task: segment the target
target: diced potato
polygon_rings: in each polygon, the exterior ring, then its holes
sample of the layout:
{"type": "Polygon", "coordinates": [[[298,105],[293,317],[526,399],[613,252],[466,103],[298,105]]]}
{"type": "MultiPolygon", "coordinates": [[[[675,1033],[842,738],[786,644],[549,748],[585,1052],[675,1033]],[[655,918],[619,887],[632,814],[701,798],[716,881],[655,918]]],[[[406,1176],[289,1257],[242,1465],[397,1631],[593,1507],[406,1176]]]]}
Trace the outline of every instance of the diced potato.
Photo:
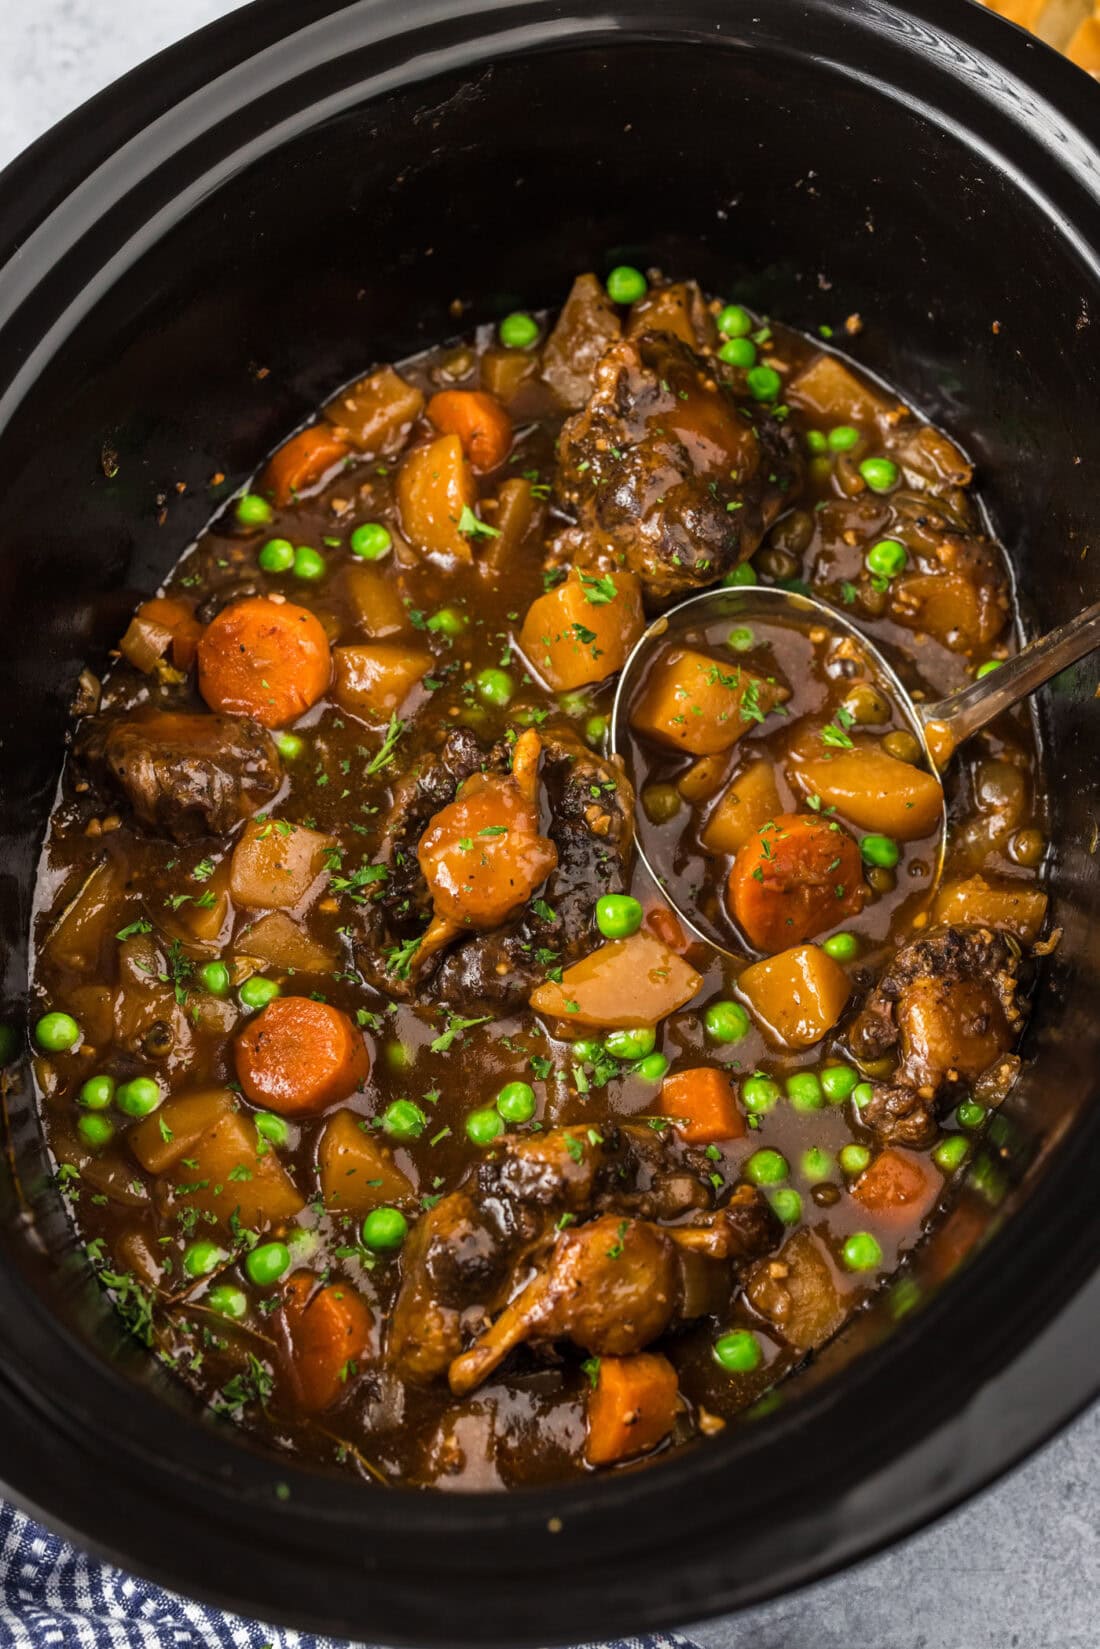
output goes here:
{"type": "Polygon", "coordinates": [[[398,470],[396,490],[403,531],[410,544],[423,552],[440,554],[468,563],[474,559],[470,539],[458,529],[464,508],[472,511],[477,499],[477,489],[472,470],[464,455],[461,439],[457,434],[447,434],[410,452],[398,470]]]}
{"type": "Polygon", "coordinates": [[[564,971],[561,983],[547,981],[534,990],[529,1001],[537,1011],[579,1027],[627,1028],[654,1025],[690,1000],[700,988],[702,977],[684,960],[655,937],[643,930],[627,939],[609,941],[564,971]]]}
{"type": "Polygon", "coordinates": [[[676,789],[683,799],[693,804],[704,802],[713,797],[722,786],[729,772],[730,762],[729,752],[721,752],[714,755],[699,757],[676,782],[676,789]]]}
{"type": "Polygon", "coordinates": [[[576,278],[543,349],[543,377],[564,407],[574,411],[583,406],[592,392],[594,367],[607,348],[621,336],[621,323],[616,309],[609,299],[603,286],[592,273],[585,273],[576,278]]]}
{"type": "Polygon", "coordinates": [[[534,670],[554,691],[569,691],[602,680],[620,669],[645,626],[640,583],[634,574],[618,570],[602,577],[573,570],[564,582],[535,600],[528,610],[519,637],[519,645],[534,670]]]}
{"type": "Polygon", "coordinates": [[[275,1152],[269,1148],[259,1154],[257,1128],[249,1115],[233,1110],[234,1095],[222,1088],[169,1099],[156,1113],[133,1126],[125,1136],[140,1164],[155,1175],[169,1174],[182,1201],[212,1214],[224,1225],[236,1209],[243,1225],[255,1227],[294,1217],[305,1204],[275,1152]]]}
{"type": "Polygon", "coordinates": [[[246,908],[289,909],[301,903],[325,867],[325,856],[335,845],[332,837],[283,820],[253,820],[245,826],[232,855],[230,871],[230,889],[235,905],[246,908]]]}
{"type": "Polygon", "coordinates": [[[119,917],[117,902],[121,890],[123,874],[112,859],[103,859],[89,872],[64,907],[43,942],[43,953],[54,964],[73,970],[90,970],[98,965],[101,949],[119,917]]]}
{"type": "Polygon", "coordinates": [[[1066,48],[1066,56],[1079,67],[1095,75],[1100,75],[1100,17],[1087,17],[1079,23],[1066,48]]]}
{"type": "Polygon", "coordinates": [[[736,986],[767,1035],[778,1044],[791,1048],[806,1048],[822,1040],[839,1020],[851,993],[851,983],[841,966],[815,945],[802,944],[752,964],[740,974],[736,986]]]}
{"type": "Polygon", "coordinates": [[[886,834],[900,841],[916,840],[939,830],[943,817],[943,791],[934,775],[891,756],[870,742],[792,767],[788,776],[809,795],[818,795],[825,806],[834,807],[841,818],[866,831],[886,834]]]}
{"type": "Polygon", "coordinates": [[[333,696],[340,707],[370,723],[382,725],[401,709],[412,690],[433,666],[433,655],[425,648],[382,643],[377,645],[336,647],[333,651],[334,679],[333,696]]]}
{"type": "Polygon", "coordinates": [[[746,1293],[754,1308],[774,1324],[796,1350],[804,1352],[821,1345],[839,1328],[846,1314],[843,1298],[838,1290],[830,1262],[817,1238],[804,1227],[790,1237],[776,1256],[759,1262],[750,1272],[745,1285],[746,1293]]]}
{"type": "Polygon", "coordinates": [[[738,774],[711,811],[701,834],[703,845],[711,852],[718,854],[734,854],[759,831],[760,827],[782,811],[771,762],[762,760],[753,763],[738,774]]]}
{"type": "Polygon", "coordinates": [[[1027,944],[1033,944],[1043,926],[1048,903],[1048,896],[1036,887],[1010,882],[996,883],[977,875],[967,879],[946,883],[937,892],[932,913],[934,922],[955,925],[974,924],[1007,929],[1027,944]]]}
{"type": "Polygon", "coordinates": [[[514,562],[526,543],[537,539],[545,518],[545,505],[533,495],[530,482],[522,478],[512,478],[501,485],[495,499],[483,502],[482,512],[487,522],[497,530],[498,536],[488,541],[481,557],[486,565],[506,569],[514,562]]]}
{"type": "Polygon", "coordinates": [[[343,438],[360,451],[374,457],[394,455],[400,450],[412,426],[424,407],[424,397],[421,391],[401,378],[391,367],[385,366],[368,375],[343,392],[325,408],[325,418],[337,427],[343,438]]]}
{"type": "Polygon", "coordinates": [[[538,356],[534,350],[514,349],[493,346],[484,352],[481,359],[480,372],[481,387],[487,392],[494,395],[506,406],[515,399],[521,388],[534,378],[538,364],[538,356]]]}
{"type": "Polygon", "coordinates": [[[251,958],[287,972],[331,973],[336,965],[335,954],[314,939],[295,921],[282,910],[272,910],[237,936],[234,945],[235,956],[251,958]]]}
{"type": "Polygon", "coordinates": [[[675,749],[701,756],[727,751],[745,732],[762,721],[775,705],[791,697],[786,687],[755,675],[743,667],[688,648],[674,646],[664,653],[651,669],[643,692],[630,713],[633,729],[675,749]]]}
{"type": "Polygon", "coordinates": [[[379,1205],[406,1202],[415,1195],[415,1186],[395,1164],[391,1153],[383,1143],[360,1125],[361,1119],[351,1110],[340,1110],[326,1122],[318,1147],[318,1165],[322,1196],[327,1209],[360,1217],[379,1205]]]}
{"type": "Polygon", "coordinates": [[[859,424],[874,426],[877,420],[893,410],[898,404],[894,398],[883,399],[857,377],[853,372],[834,356],[822,353],[788,383],[785,398],[797,408],[804,409],[827,424],[859,424]]]}
{"type": "Polygon", "coordinates": [[[114,993],[108,985],[89,983],[72,987],[66,995],[66,1005],[80,1025],[83,1033],[83,1048],[94,1047],[109,1043],[114,1035],[114,993]]]}
{"type": "MultiPolygon", "coordinates": [[[[148,912],[155,924],[173,937],[200,945],[214,945],[219,939],[229,911],[230,858],[224,858],[215,868],[212,875],[195,888],[193,896],[173,908],[167,905],[162,885],[156,883],[146,900],[148,912]]],[[[179,885],[166,882],[166,887],[179,885]]]]}
{"type": "Polygon", "coordinates": [[[951,651],[970,652],[989,645],[1004,628],[1005,608],[992,597],[989,587],[977,578],[961,572],[931,574],[914,573],[894,580],[889,589],[889,611],[892,618],[917,632],[930,635],[951,651]]]}
{"type": "Polygon", "coordinates": [[[380,568],[360,563],[348,566],[345,572],[346,589],[359,629],[371,639],[382,640],[406,633],[411,627],[407,609],[393,580],[380,568]]]}
{"type": "Polygon", "coordinates": [[[627,327],[627,336],[633,338],[645,332],[658,331],[673,334],[695,351],[713,348],[717,345],[717,329],[696,281],[685,281],[652,288],[632,306],[627,327]]]}
{"type": "Polygon", "coordinates": [[[150,1059],[179,1061],[187,1055],[192,1041],[192,1025],[186,1006],[177,1001],[174,986],[168,977],[164,950],[149,933],[135,933],[117,946],[118,981],[115,993],[115,1041],[127,1051],[150,1059]]]}

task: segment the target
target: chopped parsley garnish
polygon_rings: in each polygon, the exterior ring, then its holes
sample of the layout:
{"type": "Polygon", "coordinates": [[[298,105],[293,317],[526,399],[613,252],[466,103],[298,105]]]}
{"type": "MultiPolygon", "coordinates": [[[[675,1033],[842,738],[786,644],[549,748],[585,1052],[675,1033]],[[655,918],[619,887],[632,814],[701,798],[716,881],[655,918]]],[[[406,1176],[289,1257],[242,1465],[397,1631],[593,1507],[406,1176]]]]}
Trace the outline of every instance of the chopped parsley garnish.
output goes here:
{"type": "Polygon", "coordinates": [[[397,718],[396,714],[392,714],[386,732],[382,746],[368,764],[366,770],[368,776],[380,771],[392,763],[395,748],[405,728],[405,724],[397,718]]]}
{"type": "Polygon", "coordinates": [[[458,531],[466,537],[486,537],[495,538],[500,536],[500,530],[479,519],[468,505],[464,505],[461,512],[458,523],[458,531]]]}

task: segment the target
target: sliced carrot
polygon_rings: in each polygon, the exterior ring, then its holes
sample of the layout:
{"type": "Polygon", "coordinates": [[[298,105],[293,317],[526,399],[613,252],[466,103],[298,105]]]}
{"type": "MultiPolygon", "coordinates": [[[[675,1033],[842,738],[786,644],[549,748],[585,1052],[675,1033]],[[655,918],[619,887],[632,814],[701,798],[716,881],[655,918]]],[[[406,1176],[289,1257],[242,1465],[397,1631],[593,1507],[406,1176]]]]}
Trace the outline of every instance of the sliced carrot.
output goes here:
{"type": "Polygon", "coordinates": [[[723,1140],[744,1137],[745,1123],[738,1106],[735,1085],[726,1073],[714,1067],[700,1067],[673,1073],[664,1080],[661,1090],[661,1112],[672,1119],[682,1138],[692,1145],[704,1145],[723,1140]]]}
{"type": "Polygon", "coordinates": [[[772,954],[829,929],[861,910],[867,896],[858,844],[840,825],[817,816],[786,814],[765,822],[739,850],[728,879],[727,898],[729,909],[751,945],[772,954]]]}
{"type": "Polygon", "coordinates": [[[370,1058],[361,1033],[346,1014],[332,1006],[308,997],[278,997],[252,1019],[235,1041],[234,1053],[237,1076],[249,1100],[285,1115],[316,1112],[346,1098],[366,1082],[370,1068],[370,1058]]]}
{"type": "Polygon", "coordinates": [[[332,662],[327,636],[317,617],[306,608],[257,595],[226,606],[208,626],[198,645],[199,690],[209,707],[222,713],[250,716],[268,728],[277,728],[298,717],[326,692],[331,678],[332,662]]]}
{"type": "Polygon", "coordinates": [[[272,456],[261,477],[259,485],[261,491],[270,493],[277,505],[284,506],[321,480],[326,473],[345,458],[350,450],[347,442],[334,432],[331,426],[326,423],[307,428],[292,437],[272,456]]]}
{"type": "Polygon", "coordinates": [[[668,1360],[659,1354],[641,1353],[625,1357],[600,1357],[595,1376],[595,1385],[588,1398],[586,1457],[591,1466],[608,1465],[654,1449],[672,1431],[680,1404],[676,1371],[668,1360]]]}
{"type": "Polygon", "coordinates": [[[441,434],[458,434],[467,457],[477,472],[484,473],[496,468],[503,463],[511,448],[513,431],[511,419],[498,400],[492,395],[482,391],[449,390],[433,395],[427,405],[427,417],[441,434]]]}
{"type": "Polygon", "coordinates": [[[920,1210],[916,1205],[930,1205],[936,1189],[931,1176],[917,1158],[888,1147],[879,1153],[851,1189],[851,1195],[867,1209],[883,1216],[900,1215],[907,1219],[920,1210]]]}
{"type": "Polygon", "coordinates": [[[188,671],[194,661],[197,649],[204,627],[195,617],[191,607],[184,601],[176,598],[156,597],[145,602],[138,608],[138,616],[162,625],[171,632],[172,640],[171,645],[172,663],[179,669],[188,671]]]}
{"type": "Polygon", "coordinates": [[[310,1412],[320,1412],[332,1406],[342,1394],[355,1371],[354,1363],[369,1346],[373,1319],[369,1308],[358,1293],[343,1281],[318,1288],[319,1279],[310,1272],[297,1272],[286,1282],[281,1316],[287,1354],[287,1370],[300,1406],[310,1412]]]}

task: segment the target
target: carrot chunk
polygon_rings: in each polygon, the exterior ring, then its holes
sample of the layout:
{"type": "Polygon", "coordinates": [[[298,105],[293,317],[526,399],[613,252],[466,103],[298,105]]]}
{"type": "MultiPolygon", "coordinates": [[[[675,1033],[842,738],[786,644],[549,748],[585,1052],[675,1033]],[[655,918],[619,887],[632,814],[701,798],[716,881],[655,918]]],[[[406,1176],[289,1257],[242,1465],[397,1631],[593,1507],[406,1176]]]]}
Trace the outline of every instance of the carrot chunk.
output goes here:
{"type": "Polygon", "coordinates": [[[513,429],[511,419],[498,400],[491,394],[481,391],[448,390],[433,395],[427,405],[427,416],[440,434],[458,434],[465,455],[480,474],[496,468],[505,460],[512,445],[513,429]]]}
{"type": "Polygon", "coordinates": [[[276,728],[294,720],[322,697],[329,685],[332,669],[331,655],[324,629],[312,611],[288,602],[278,602],[266,597],[250,597],[225,607],[207,628],[198,646],[199,690],[210,708],[228,714],[250,716],[268,728],[276,728]]]}
{"type": "Polygon", "coordinates": [[[367,1081],[371,1061],[361,1033],[344,1012],[311,997],[278,997],[252,1019],[235,1041],[234,1053],[237,1076],[251,1101],[285,1115],[317,1112],[347,1097],[367,1081]]]}
{"type": "Polygon", "coordinates": [[[863,880],[860,850],[853,838],[836,823],[815,816],[784,814],[765,822],[740,848],[728,878],[726,903],[751,945],[771,954],[825,931],[861,910],[868,894],[863,880]]]}
{"type": "Polygon", "coordinates": [[[661,1090],[661,1111],[671,1118],[682,1138],[692,1145],[705,1145],[722,1140],[744,1137],[745,1123],[737,1104],[736,1091],[730,1076],[714,1067],[701,1067],[673,1073],[664,1080],[661,1090]]]}
{"type": "Polygon", "coordinates": [[[592,1466],[608,1465],[652,1450],[671,1433],[679,1407],[678,1375],[669,1361],[659,1354],[641,1353],[626,1357],[600,1357],[594,1387],[588,1398],[586,1458],[592,1466]]]}
{"type": "Polygon", "coordinates": [[[204,628],[186,602],[175,598],[155,597],[143,603],[138,609],[138,617],[164,626],[171,634],[171,662],[180,670],[189,670],[194,660],[204,628]]]}
{"type": "Polygon", "coordinates": [[[934,1199],[936,1188],[931,1177],[918,1158],[888,1147],[879,1153],[851,1188],[851,1195],[867,1209],[882,1216],[900,1216],[908,1220],[917,1212],[923,1213],[934,1199]]]}
{"type": "Polygon", "coordinates": [[[280,1323],[285,1337],[287,1374],[301,1408],[318,1413],[332,1406],[341,1396],[355,1370],[354,1363],[369,1346],[373,1320],[368,1306],[354,1289],[342,1281],[318,1288],[319,1279],[310,1272],[297,1272],[286,1282],[280,1323]]]}
{"type": "Polygon", "coordinates": [[[269,492],[277,505],[284,506],[320,481],[326,473],[347,456],[350,446],[327,424],[320,424],[303,430],[288,440],[270,459],[259,483],[260,491],[269,492]]]}

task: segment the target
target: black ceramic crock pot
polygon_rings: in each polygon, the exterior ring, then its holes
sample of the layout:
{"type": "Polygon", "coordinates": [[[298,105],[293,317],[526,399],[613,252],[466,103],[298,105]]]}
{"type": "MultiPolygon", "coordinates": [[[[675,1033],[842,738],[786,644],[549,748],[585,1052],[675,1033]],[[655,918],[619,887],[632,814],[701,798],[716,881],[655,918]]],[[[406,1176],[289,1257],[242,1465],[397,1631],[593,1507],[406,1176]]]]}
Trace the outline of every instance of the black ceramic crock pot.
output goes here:
{"type": "MultiPolygon", "coordinates": [[[[271,0],[241,12],[148,63],[63,123],[0,177],[0,939],[5,1023],[22,1035],[33,868],[61,761],[68,703],[83,663],[99,668],[137,598],[152,590],[209,513],[215,471],[235,487],[316,402],[357,371],[453,333],[450,300],[463,298],[468,322],[559,300],[575,270],[652,261],[809,328],[859,312],[865,323],[852,351],[968,444],[1017,572],[1027,624],[1047,628],[1097,596],[1096,408],[1100,399],[1100,92],[1082,75],[966,0],[631,0],[462,4],[460,0],[271,0]],[[104,476],[103,448],[118,453],[118,476],[104,476]]],[[[992,1478],[1074,1413],[1096,1391],[1100,1162],[1096,761],[1100,748],[1095,666],[1083,664],[1043,694],[1055,912],[1064,936],[1040,986],[1026,1076],[1008,1105],[1015,1143],[985,1229],[953,1235],[969,1261],[898,1324],[858,1323],[771,1415],[652,1468],[510,1497],[382,1492],[309,1472],[207,1419],[119,1328],[71,1239],[49,1181],[25,1073],[10,1064],[0,1230],[0,1480],[18,1501],[79,1540],[171,1586],[265,1618],[361,1638],[445,1644],[560,1642],[699,1618],[796,1586],[911,1530],[992,1478]]]]}

